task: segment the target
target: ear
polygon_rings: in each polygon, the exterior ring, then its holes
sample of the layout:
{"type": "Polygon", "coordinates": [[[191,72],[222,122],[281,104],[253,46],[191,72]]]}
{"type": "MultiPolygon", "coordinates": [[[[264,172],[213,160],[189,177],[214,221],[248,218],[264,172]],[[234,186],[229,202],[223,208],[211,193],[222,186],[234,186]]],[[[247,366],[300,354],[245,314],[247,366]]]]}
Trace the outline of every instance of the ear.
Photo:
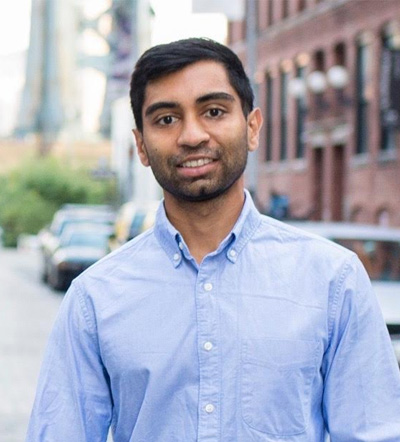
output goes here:
{"type": "Polygon", "coordinates": [[[150,165],[147,153],[145,147],[143,138],[143,134],[137,129],[133,129],[132,133],[133,132],[136,142],[137,149],[138,155],[142,164],[146,167],[150,165]]]}
{"type": "Polygon", "coordinates": [[[260,108],[254,108],[250,113],[247,118],[247,122],[248,134],[247,133],[248,141],[248,147],[249,151],[254,151],[258,148],[259,142],[259,135],[261,127],[262,127],[263,119],[260,108]]]}

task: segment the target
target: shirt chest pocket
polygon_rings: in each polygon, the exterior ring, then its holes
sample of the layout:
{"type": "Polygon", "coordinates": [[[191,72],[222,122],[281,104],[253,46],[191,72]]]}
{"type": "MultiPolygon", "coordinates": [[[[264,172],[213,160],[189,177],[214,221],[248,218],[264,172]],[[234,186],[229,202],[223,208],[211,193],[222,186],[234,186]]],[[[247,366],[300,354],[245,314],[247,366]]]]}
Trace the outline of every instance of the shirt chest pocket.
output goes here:
{"type": "Polygon", "coordinates": [[[309,417],[312,385],[318,370],[321,348],[320,342],[315,341],[270,339],[269,338],[244,340],[242,351],[242,365],[241,394],[243,418],[247,425],[258,431],[278,437],[287,437],[302,433],[306,430],[309,417]]]}

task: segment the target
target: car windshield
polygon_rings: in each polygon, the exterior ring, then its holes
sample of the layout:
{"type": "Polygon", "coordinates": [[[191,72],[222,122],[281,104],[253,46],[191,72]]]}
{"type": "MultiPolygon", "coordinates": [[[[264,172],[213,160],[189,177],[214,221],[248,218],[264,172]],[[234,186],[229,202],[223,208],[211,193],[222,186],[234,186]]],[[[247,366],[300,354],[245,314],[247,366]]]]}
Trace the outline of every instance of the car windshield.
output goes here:
{"type": "Polygon", "coordinates": [[[52,226],[51,231],[57,236],[61,236],[65,229],[72,225],[85,224],[90,223],[95,224],[112,225],[113,223],[112,218],[103,217],[97,216],[80,216],[80,217],[60,219],[60,220],[52,226]]]}
{"type": "Polygon", "coordinates": [[[97,232],[73,232],[61,242],[63,246],[80,246],[87,247],[106,248],[108,240],[108,235],[96,233],[97,232]]]}
{"type": "Polygon", "coordinates": [[[362,240],[358,239],[335,239],[336,242],[354,251],[359,257],[366,269],[371,279],[377,281],[400,281],[400,243],[395,241],[362,240]]]}

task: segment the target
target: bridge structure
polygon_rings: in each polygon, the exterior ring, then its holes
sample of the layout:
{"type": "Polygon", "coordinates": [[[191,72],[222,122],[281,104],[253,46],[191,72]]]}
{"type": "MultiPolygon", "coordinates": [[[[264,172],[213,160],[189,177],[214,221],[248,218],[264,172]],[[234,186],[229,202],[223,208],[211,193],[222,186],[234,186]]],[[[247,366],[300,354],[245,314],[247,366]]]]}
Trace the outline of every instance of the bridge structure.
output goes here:
{"type": "Polygon", "coordinates": [[[15,135],[22,137],[28,134],[37,134],[40,140],[39,147],[40,154],[47,154],[61,134],[74,133],[74,137],[82,135],[82,69],[91,68],[103,73],[106,78],[103,104],[99,124],[99,132],[106,137],[110,136],[112,103],[118,98],[127,94],[130,74],[143,42],[139,41],[143,36],[143,23],[149,23],[151,12],[148,0],[104,0],[104,8],[95,16],[88,17],[85,11],[83,0],[32,0],[30,43],[27,56],[25,85],[22,94],[16,126],[15,135]],[[88,31],[103,40],[107,48],[103,55],[92,54],[82,49],[85,36],[88,31]]]}

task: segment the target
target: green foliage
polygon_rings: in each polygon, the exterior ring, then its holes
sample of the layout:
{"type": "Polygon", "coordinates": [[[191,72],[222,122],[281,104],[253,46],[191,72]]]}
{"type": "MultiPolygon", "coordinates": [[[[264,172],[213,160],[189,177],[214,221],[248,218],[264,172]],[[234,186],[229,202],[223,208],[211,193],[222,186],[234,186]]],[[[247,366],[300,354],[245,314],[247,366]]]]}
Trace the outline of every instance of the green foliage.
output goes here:
{"type": "Polygon", "coordinates": [[[9,173],[0,177],[0,224],[4,231],[4,245],[9,246],[15,246],[19,235],[23,233],[30,234],[35,234],[43,227],[50,222],[55,212],[65,203],[111,204],[115,201],[116,189],[114,182],[93,180],[87,170],[78,170],[67,167],[51,157],[33,159],[26,162],[16,169],[9,173]]]}

